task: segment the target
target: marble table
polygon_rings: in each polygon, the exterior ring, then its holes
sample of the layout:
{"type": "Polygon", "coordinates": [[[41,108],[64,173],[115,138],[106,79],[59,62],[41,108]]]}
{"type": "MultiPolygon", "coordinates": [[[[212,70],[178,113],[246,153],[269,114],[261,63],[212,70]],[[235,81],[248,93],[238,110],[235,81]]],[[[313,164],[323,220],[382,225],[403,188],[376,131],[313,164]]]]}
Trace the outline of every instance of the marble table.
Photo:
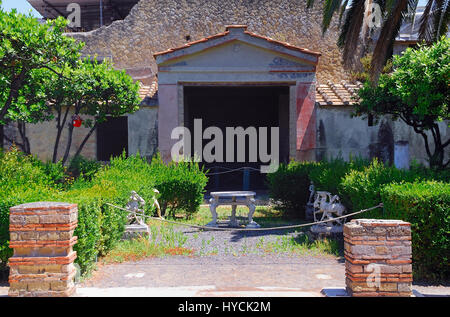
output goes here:
{"type": "Polygon", "coordinates": [[[255,205],[255,198],[256,193],[252,191],[224,191],[222,192],[212,192],[209,194],[213,197],[210,200],[210,209],[212,216],[212,221],[207,224],[207,226],[214,227],[218,227],[217,220],[217,215],[216,208],[220,205],[231,205],[232,208],[229,227],[239,227],[239,224],[236,218],[236,209],[237,205],[244,205],[249,208],[247,228],[258,228],[261,226],[255,222],[252,218],[256,208],[255,205]],[[220,198],[231,198],[231,202],[229,201],[220,201],[220,198]],[[238,200],[237,197],[244,198],[243,200],[238,200]]]}

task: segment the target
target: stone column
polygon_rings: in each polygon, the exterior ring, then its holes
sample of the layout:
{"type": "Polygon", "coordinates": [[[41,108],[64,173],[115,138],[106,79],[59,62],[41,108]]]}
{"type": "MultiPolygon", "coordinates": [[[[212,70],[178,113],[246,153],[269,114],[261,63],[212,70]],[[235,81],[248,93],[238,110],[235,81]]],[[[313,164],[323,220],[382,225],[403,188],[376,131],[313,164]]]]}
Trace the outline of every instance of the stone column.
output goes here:
{"type": "Polygon", "coordinates": [[[410,223],[398,220],[357,219],[344,225],[344,241],[346,272],[346,282],[347,292],[352,296],[412,296],[412,265],[411,234],[410,223]]]}
{"type": "Polygon", "coordinates": [[[76,274],[76,269],[73,263],[76,257],[76,253],[73,249],[73,245],[77,242],[77,237],[73,235],[77,222],[78,213],[76,204],[53,202],[35,202],[12,207],[10,211],[10,247],[14,249],[14,254],[9,260],[10,273],[9,278],[9,296],[71,296],[75,291],[75,286],[73,280],[76,274]]]}

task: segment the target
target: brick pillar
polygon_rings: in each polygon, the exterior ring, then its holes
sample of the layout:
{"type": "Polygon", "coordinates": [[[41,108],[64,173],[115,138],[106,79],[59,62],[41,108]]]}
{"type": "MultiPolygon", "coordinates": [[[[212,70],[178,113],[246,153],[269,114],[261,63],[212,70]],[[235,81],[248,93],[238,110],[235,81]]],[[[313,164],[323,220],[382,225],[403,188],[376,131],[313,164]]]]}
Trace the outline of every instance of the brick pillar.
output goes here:
{"type": "Polygon", "coordinates": [[[75,286],[73,281],[76,271],[73,261],[77,258],[73,246],[77,240],[73,235],[77,222],[78,213],[76,204],[53,202],[35,202],[12,207],[10,211],[10,247],[14,249],[14,254],[9,260],[10,273],[9,280],[10,285],[9,296],[71,296],[75,291],[75,286]]]}
{"type": "Polygon", "coordinates": [[[344,242],[346,270],[346,280],[347,292],[352,296],[411,296],[412,272],[411,228],[409,223],[398,220],[357,219],[344,225],[344,242]]]}

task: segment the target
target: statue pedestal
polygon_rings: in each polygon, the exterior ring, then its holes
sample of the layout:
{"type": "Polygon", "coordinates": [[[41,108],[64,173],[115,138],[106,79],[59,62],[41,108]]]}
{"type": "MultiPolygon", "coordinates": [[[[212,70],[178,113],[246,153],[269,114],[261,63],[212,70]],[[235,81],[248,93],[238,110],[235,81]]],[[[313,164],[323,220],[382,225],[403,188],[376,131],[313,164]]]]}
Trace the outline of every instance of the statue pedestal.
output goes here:
{"type": "Polygon", "coordinates": [[[338,239],[342,239],[343,237],[343,226],[341,225],[334,225],[330,226],[321,224],[319,224],[311,226],[310,231],[310,235],[314,240],[317,239],[329,238],[338,239]]]}
{"type": "Polygon", "coordinates": [[[313,203],[307,203],[305,210],[305,219],[308,221],[314,220],[314,208],[313,203]]]}
{"type": "Polygon", "coordinates": [[[143,225],[139,224],[130,224],[132,225],[127,225],[126,224],[124,233],[122,237],[122,240],[129,240],[142,237],[145,238],[149,238],[150,234],[150,231],[148,226],[144,224],[143,225]]]}

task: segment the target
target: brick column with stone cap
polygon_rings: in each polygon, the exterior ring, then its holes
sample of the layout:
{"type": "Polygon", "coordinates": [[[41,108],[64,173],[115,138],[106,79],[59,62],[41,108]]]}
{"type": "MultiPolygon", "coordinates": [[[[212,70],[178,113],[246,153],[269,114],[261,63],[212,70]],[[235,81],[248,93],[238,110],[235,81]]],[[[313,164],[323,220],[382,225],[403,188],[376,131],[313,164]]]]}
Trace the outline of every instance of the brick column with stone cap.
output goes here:
{"type": "Polygon", "coordinates": [[[357,219],[344,225],[344,247],[346,270],[346,282],[347,292],[352,296],[412,296],[412,262],[411,233],[410,223],[398,220],[357,219]]]}
{"type": "Polygon", "coordinates": [[[77,222],[78,213],[76,204],[56,202],[37,202],[20,205],[10,208],[10,247],[14,249],[14,254],[9,260],[10,273],[9,278],[9,296],[71,296],[75,291],[74,278],[76,274],[76,269],[73,263],[76,258],[76,253],[73,249],[73,245],[77,242],[77,237],[73,235],[77,222]]]}

